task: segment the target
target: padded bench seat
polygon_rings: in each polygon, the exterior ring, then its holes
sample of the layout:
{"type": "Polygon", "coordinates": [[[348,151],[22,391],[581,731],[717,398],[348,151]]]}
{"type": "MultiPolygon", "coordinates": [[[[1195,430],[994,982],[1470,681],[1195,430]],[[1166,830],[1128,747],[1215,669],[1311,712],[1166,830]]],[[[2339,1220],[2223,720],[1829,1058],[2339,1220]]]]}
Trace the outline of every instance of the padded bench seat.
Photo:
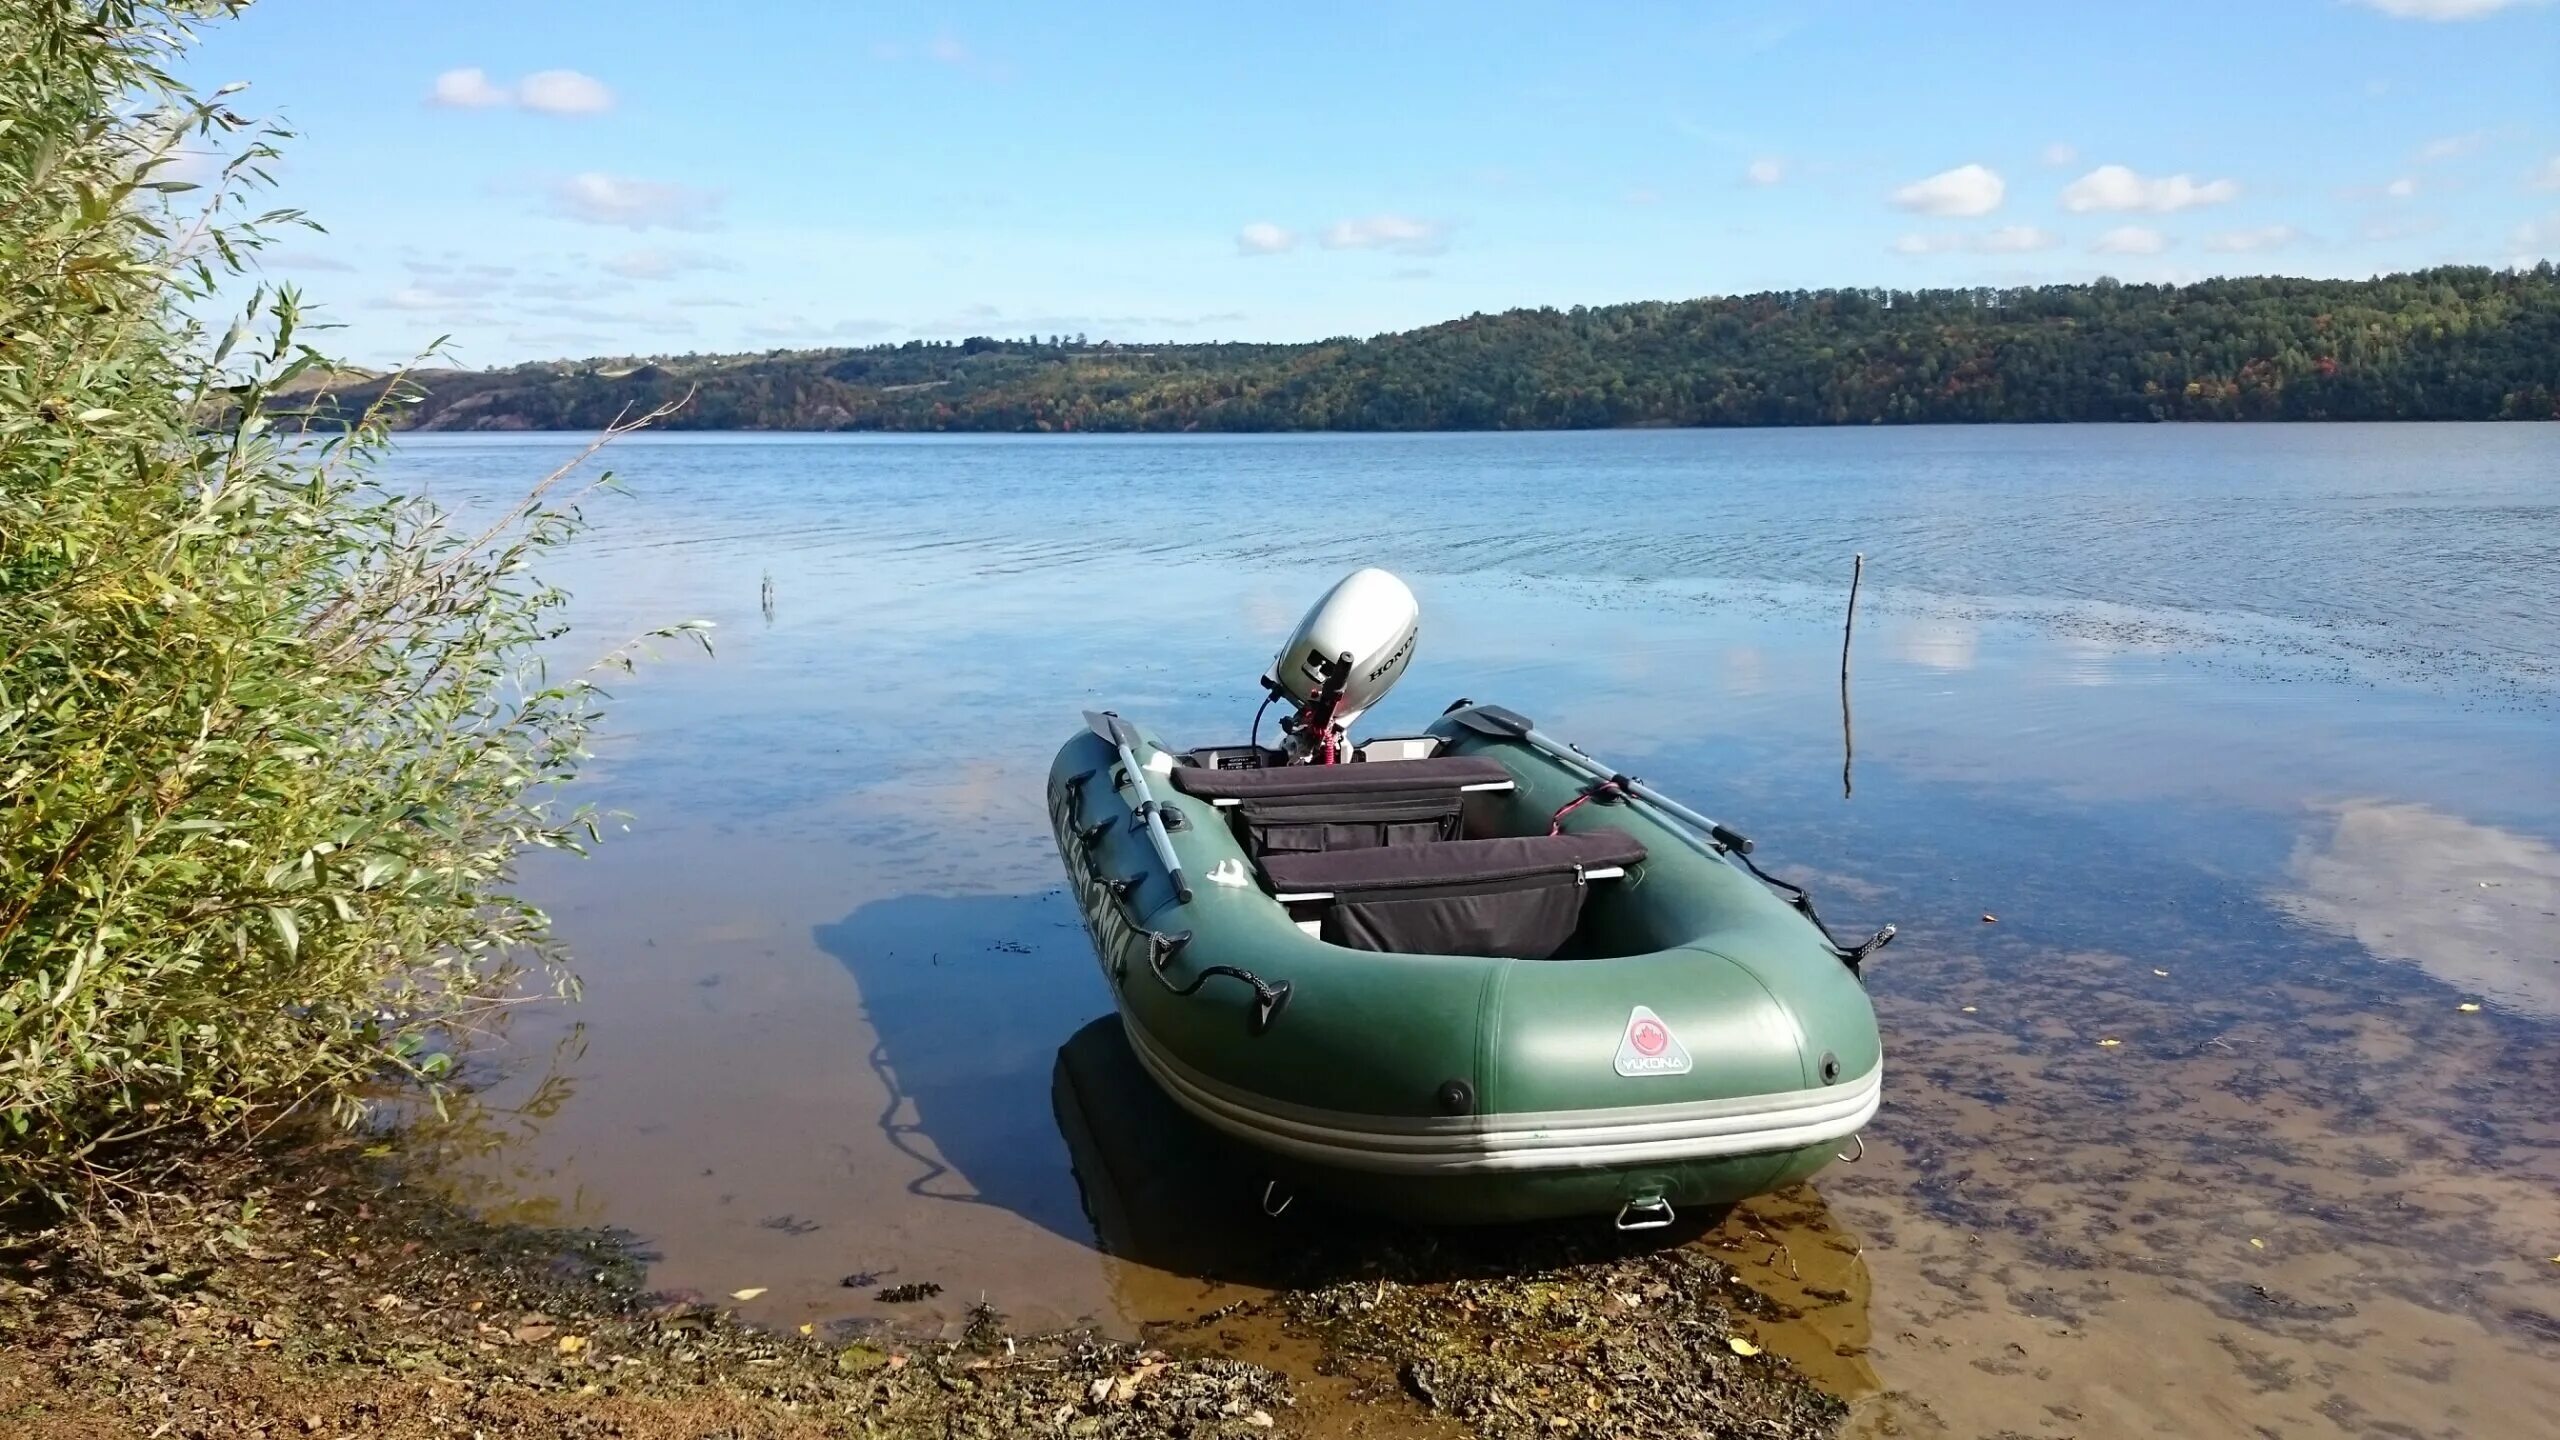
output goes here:
{"type": "Polygon", "coordinates": [[[1262,871],[1276,899],[1285,905],[1324,904],[1317,921],[1320,938],[1349,948],[1408,954],[1456,954],[1545,959],[1563,945],[1578,925],[1587,879],[1617,874],[1646,858],[1643,845],[1621,832],[1605,829],[1575,834],[1443,841],[1307,854],[1267,855],[1262,871]]]}
{"type": "Polygon", "coordinates": [[[1614,829],[1552,836],[1491,838],[1381,847],[1363,850],[1269,856],[1262,867],[1275,895],[1338,896],[1378,890],[1457,884],[1490,884],[1636,864],[1646,857],[1642,844],[1614,829]]]}
{"type": "Polygon", "coordinates": [[[1409,760],[1236,769],[1176,766],[1168,776],[1176,790],[1219,807],[1252,857],[1348,851],[1453,840],[1461,833],[1465,800],[1469,793],[1512,789],[1515,783],[1506,767],[1491,758],[1450,756],[1409,760]]]}
{"type": "Polygon", "coordinates": [[[1483,756],[1449,756],[1337,765],[1297,765],[1234,769],[1213,769],[1197,766],[1176,766],[1169,776],[1177,791],[1224,806],[1254,800],[1292,799],[1319,796],[1375,796],[1445,790],[1508,789],[1513,782],[1509,771],[1497,761],[1483,756]]]}

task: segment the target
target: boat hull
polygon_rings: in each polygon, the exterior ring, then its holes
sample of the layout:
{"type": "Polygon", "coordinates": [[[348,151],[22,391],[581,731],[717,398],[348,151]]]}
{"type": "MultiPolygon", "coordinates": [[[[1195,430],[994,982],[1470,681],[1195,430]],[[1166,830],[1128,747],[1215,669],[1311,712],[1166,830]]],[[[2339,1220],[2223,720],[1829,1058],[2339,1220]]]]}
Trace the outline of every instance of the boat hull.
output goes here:
{"type": "MultiPolygon", "coordinates": [[[[1649,858],[1589,913],[1610,958],[1547,961],[1350,951],[1305,934],[1249,878],[1253,869],[1220,814],[1165,781],[1171,757],[1141,730],[1138,756],[1191,892],[1186,901],[1152,849],[1115,747],[1090,733],[1068,741],[1051,770],[1048,806],[1068,877],[1137,1059],[1166,1096],[1207,1126],[1251,1148],[1274,1179],[1355,1207],[1433,1223],[1488,1223],[1592,1214],[1649,1220],[1671,1209],[1728,1203],[1801,1181],[1825,1166],[1875,1112],[1881,1096],[1882,1052],[1864,989],[1807,922],[1694,835],[1633,806],[1581,806],[1566,827],[1614,825],[1643,842],[1649,858]],[[1655,1016],[1677,1039],[1682,1068],[1627,1071],[1620,1054],[1637,1015],[1655,1016]],[[1276,1012],[1218,966],[1288,993],[1276,1012]]],[[[1440,732],[1449,752],[1492,755],[1514,776],[1516,817],[1551,814],[1586,783],[1532,748],[1452,726],[1440,732]]]]}

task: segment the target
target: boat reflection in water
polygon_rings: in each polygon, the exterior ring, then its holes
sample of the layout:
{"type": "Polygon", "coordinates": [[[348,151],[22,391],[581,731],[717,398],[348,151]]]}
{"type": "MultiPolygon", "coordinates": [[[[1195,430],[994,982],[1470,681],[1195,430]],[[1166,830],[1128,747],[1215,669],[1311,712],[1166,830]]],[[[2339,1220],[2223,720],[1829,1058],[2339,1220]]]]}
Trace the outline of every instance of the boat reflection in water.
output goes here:
{"type": "Polygon", "coordinates": [[[1573,1231],[1587,1234],[1589,1255],[1685,1245],[1701,1248],[1734,1270],[1736,1322],[1760,1346],[1797,1364],[1817,1385],[1854,1403],[1881,1388],[1866,1359],[1870,1282],[1857,1240],[1842,1229],[1812,1186],[1802,1185],[1739,1205],[1701,1210],[1661,1230],[1628,1234],[1613,1231],[1605,1218],[1511,1226],[1420,1229],[1326,1207],[1318,1198],[1288,1196],[1257,1170],[1255,1153],[1210,1131],[1163,1095],[1131,1051],[1117,1016],[1104,1016],[1081,1027],[1056,1053],[1052,1103],[1098,1248],[1111,1258],[1123,1310],[1134,1317],[1174,1322],[1282,1290],[1371,1273],[1430,1279],[1491,1269],[1534,1268],[1575,1252],[1573,1231]]]}

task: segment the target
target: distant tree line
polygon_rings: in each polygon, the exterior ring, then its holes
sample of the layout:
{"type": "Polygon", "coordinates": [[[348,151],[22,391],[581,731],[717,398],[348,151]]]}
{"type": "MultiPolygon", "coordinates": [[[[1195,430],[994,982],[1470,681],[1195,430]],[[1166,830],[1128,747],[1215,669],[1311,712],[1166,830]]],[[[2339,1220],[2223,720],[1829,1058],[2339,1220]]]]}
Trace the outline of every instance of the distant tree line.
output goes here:
{"type": "MultiPolygon", "coordinates": [[[[1302,344],[1117,344],[1060,336],[580,363],[427,374],[405,424],[428,429],[592,429],[692,392],[674,428],[937,431],[1217,431],[1503,429],[2083,421],[2560,419],[2560,273],[2547,261],[2523,271],[2454,266],[2358,281],[2234,277],[2181,286],[2098,283],[2016,288],[1819,290],[1476,315],[1405,333],[1302,344]]],[[[370,400],[374,386],[360,383],[313,409],[316,425],[370,400]]]]}

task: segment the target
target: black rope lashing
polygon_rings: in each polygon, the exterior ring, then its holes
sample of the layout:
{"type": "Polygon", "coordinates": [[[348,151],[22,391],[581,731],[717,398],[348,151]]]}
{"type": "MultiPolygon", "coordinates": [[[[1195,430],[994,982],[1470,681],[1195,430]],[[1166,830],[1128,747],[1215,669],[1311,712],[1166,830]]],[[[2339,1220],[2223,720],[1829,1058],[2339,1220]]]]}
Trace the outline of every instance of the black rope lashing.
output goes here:
{"type": "Polygon", "coordinates": [[[1258,1036],[1264,1034],[1289,1001],[1293,988],[1290,982],[1269,983],[1245,968],[1220,964],[1202,966],[1187,985],[1176,985],[1165,972],[1166,964],[1193,939],[1190,931],[1167,933],[1148,930],[1149,968],[1159,982],[1176,996],[1186,998],[1199,992],[1210,978],[1224,977],[1240,981],[1253,989],[1254,1006],[1249,1022],[1249,1033],[1258,1036]]]}
{"type": "Polygon", "coordinates": [[[1076,825],[1080,821],[1084,784],[1090,780],[1096,772],[1092,770],[1086,770],[1071,776],[1060,784],[1059,790],[1070,826],[1076,825]]]}
{"type": "Polygon", "coordinates": [[[1826,943],[1853,973],[1862,977],[1862,965],[1875,953],[1891,942],[1898,928],[1890,923],[1855,946],[1843,945],[1817,913],[1808,891],[1804,887],[1768,874],[1749,858],[1748,845],[1732,847],[1730,851],[1751,874],[1783,897],[1818,930],[1826,943]]]}
{"type": "Polygon", "coordinates": [[[1614,777],[1608,780],[1596,782],[1559,808],[1551,815],[1548,835],[1552,837],[1562,834],[1562,825],[1564,818],[1586,804],[1596,802],[1606,805],[1623,803],[1629,796],[1627,785],[1633,783],[1622,777],[1614,777]]]}
{"type": "Polygon", "coordinates": [[[1249,745],[1253,759],[1253,769],[1265,768],[1264,753],[1259,744],[1259,727],[1268,708],[1280,690],[1275,686],[1266,688],[1265,696],[1255,711],[1249,733],[1249,745]]]}

